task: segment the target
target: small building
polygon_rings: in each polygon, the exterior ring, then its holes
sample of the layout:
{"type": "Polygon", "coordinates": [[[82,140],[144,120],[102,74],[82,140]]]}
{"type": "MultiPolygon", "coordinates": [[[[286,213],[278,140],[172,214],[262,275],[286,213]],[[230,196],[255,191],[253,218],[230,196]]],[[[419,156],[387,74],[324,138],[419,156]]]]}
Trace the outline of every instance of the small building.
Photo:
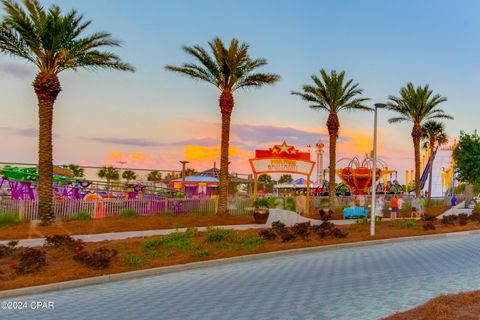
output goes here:
{"type": "Polygon", "coordinates": [[[187,197],[192,197],[211,196],[212,194],[216,194],[219,183],[218,178],[209,176],[187,176],[184,180],[181,178],[169,181],[169,187],[174,190],[183,191],[187,197]]]}

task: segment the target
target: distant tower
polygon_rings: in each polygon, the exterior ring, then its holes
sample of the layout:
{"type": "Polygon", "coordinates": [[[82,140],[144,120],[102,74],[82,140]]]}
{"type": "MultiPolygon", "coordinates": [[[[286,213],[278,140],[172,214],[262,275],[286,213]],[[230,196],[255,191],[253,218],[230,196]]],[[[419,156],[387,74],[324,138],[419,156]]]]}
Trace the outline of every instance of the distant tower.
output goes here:
{"type": "Polygon", "coordinates": [[[317,162],[316,182],[316,183],[321,185],[322,184],[324,179],[323,172],[324,172],[323,167],[323,163],[324,145],[321,139],[319,139],[315,146],[316,146],[316,150],[317,158],[316,162],[317,162]]]}

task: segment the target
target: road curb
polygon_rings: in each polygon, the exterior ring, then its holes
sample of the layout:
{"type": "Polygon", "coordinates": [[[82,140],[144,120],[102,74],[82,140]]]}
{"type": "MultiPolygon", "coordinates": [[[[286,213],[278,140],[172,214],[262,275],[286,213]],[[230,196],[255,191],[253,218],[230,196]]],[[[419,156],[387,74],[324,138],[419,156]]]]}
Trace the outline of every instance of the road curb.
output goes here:
{"type": "Polygon", "coordinates": [[[345,243],[277,251],[247,255],[189,263],[185,264],[161,267],[126,272],[67,281],[37,286],[15,289],[0,291],[0,299],[51,292],[87,286],[145,277],[206,268],[236,263],[242,263],[283,256],[288,256],[351,248],[362,247],[392,243],[396,243],[420,240],[440,239],[452,237],[475,235],[480,234],[480,230],[458,232],[406,237],[363,241],[352,243],[345,243]]]}

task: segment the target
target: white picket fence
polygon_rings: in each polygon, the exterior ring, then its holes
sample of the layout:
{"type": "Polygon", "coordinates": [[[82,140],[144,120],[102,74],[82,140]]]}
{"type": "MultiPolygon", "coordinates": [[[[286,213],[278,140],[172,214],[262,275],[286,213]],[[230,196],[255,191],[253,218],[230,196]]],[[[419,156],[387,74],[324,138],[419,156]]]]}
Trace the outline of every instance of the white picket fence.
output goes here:
{"type": "MultiPolygon", "coordinates": [[[[93,218],[101,218],[119,215],[123,211],[128,209],[133,210],[140,216],[159,214],[184,215],[213,215],[217,210],[217,199],[174,199],[167,198],[162,199],[110,200],[105,199],[97,200],[55,200],[53,206],[54,217],[63,218],[73,217],[80,213],[88,214],[93,218]]],[[[38,204],[37,200],[0,200],[0,215],[5,214],[18,214],[20,219],[25,220],[38,220],[38,204]]],[[[234,215],[240,215],[251,214],[252,200],[248,199],[239,198],[237,199],[229,199],[229,214],[234,215]]]]}

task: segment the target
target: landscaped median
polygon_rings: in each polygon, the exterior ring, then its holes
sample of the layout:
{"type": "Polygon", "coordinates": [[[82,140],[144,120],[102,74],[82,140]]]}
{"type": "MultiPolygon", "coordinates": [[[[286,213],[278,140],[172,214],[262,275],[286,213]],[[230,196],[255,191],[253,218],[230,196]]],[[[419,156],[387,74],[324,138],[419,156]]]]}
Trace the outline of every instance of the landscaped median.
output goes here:
{"type": "Polygon", "coordinates": [[[473,291],[456,294],[444,295],[434,298],[422,305],[407,311],[395,314],[383,319],[386,320],[429,320],[433,319],[438,320],[475,320],[479,319],[480,311],[480,291],[473,291]]]}
{"type": "Polygon", "coordinates": [[[98,219],[91,219],[90,216],[65,219],[60,219],[49,225],[45,226],[35,225],[30,222],[9,221],[3,225],[0,222],[0,240],[10,240],[34,238],[42,238],[48,236],[59,234],[77,235],[86,234],[93,234],[117,232],[168,229],[205,226],[234,225],[251,224],[255,222],[251,215],[227,216],[208,215],[190,216],[182,216],[158,214],[159,215],[139,216],[134,216],[130,217],[123,215],[98,219]]]}
{"type": "Polygon", "coordinates": [[[375,238],[370,237],[368,221],[351,225],[337,226],[330,223],[327,216],[321,225],[312,226],[307,223],[301,223],[291,227],[286,227],[280,222],[274,223],[272,228],[259,230],[252,229],[243,231],[211,228],[205,232],[200,232],[195,228],[191,228],[184,232],[177,232],[170,235],[88,243],[73,239],[65,235],[49,237],[43,247],[29,248],[17,248],[15,243],[5,246],[0,246],[0,290],[19,288],[131,271],[165,266],[180,265],[194,262],[293,249],[350,243],[360,243],[367,240],[406,237],[480,229],[479,217],[475,215],[467,219],[463,216],[436,221],[428,217],[423,221],[409,219],[377,223],[377,232],[375,238]]]}

